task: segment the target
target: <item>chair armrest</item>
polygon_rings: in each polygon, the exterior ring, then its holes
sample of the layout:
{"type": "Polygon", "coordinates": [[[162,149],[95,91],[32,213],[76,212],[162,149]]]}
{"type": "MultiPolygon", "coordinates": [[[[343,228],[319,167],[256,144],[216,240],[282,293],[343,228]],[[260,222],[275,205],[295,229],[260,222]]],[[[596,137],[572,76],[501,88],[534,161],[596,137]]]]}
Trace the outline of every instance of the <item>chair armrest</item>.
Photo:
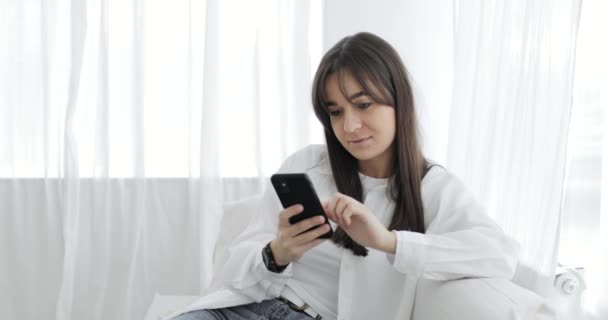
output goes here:
{"type": "Polygon", "coordinates": [[[555,319],[555,312],[542,297],[505,279],[485,278],[468,278],[449,281],[435,281],[423,279],[419,280],[416,293],[413,315],[413,320],[439,320],[454,319],[485,320],[489,319],[500,320],[555,319]]]}

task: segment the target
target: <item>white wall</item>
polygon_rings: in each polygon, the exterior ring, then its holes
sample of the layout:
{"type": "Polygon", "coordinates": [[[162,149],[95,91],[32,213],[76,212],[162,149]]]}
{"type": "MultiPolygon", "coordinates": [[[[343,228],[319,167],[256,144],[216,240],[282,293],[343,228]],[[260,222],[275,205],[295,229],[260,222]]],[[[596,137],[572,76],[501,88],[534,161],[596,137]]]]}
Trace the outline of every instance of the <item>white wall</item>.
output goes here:
{"type": "Polygon", "coordinates": [[[412,78],[420,116],[424,148],[426,156],[441,163],[446,163],[448,122],[452,94],[453,12],[452,2],[443,0],[415,1],[382,0],[378,1],[350,0],[326,0],[324,10],[324,52],[343,37],[361,31],[369,31],[382,37],[393,45],[400,54],[412,78]]]}

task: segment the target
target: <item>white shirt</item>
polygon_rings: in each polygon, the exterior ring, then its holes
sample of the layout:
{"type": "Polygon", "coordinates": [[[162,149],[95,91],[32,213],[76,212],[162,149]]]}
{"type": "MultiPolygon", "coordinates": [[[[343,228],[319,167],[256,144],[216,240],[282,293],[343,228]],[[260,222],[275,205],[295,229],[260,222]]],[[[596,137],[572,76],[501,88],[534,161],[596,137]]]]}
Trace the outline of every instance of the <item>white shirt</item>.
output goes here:
{"type": "MultiPolygon", "coordinates": [[[[446,280],[468,277],[512,277],[517,263],[518,245],[492,221],[459,180],[442,168],[434,166],[422,180],[421,193],[425,222],[426,234],[397,230],[397,244],[395,256],[371,248],[367,257],[357,257],[347,250],[338,248],[329,241],[309,251],[298,261],[292,263],[280,274],[269,272],[262,261],[261,249],[275,237],[281,205],[269,182],[257,217],[231,248],[226,266],[215,276],[214,283],[218,284],[209,289],[205,295],[185,309],[168,317],[194,310],[234,306],[276,298],[287,285],[325,319],[410,319],[415,295],[416,283],[419,278],[446,280]]],[[[284,173],[307,172],[321,200],[326,201],[337,191],[333,178],[325,146],[309,146],[289,157],[278,171],[284,173]]],[[[364,204],[388,227],[395,207],[394,202],[388,197],[386,180],[361,176],[364,193],[364,204]]]]}
{"type": "MultiPolygon", "coordinates": [[[[303,256],[298,262],[293,264],[292,277],[287,281],[286,286],[290,288],[314,310],[323,316],[324,319],[336,319],[338,311],[338,294],[341,257],[343,250],[330,241],[326,241],[303,256]]],[[[362,185],[364,203],[366,202],[368,193],[377,189],[386,190],[388,179],[380,179],[366,176],[360,173],[359,175],[362,185]]],[[[336,230],[337,226],[334,222],[330,221],[333,230],[336,230]]],[[[325,195],[319,195],[322,201],[328,200],[330,198],[323,198],[325,195]]],[[[329,191],[333,190],[330,185],[329,191]]],[[[327,197],[332,197],[330,193],[327,197]]]]}

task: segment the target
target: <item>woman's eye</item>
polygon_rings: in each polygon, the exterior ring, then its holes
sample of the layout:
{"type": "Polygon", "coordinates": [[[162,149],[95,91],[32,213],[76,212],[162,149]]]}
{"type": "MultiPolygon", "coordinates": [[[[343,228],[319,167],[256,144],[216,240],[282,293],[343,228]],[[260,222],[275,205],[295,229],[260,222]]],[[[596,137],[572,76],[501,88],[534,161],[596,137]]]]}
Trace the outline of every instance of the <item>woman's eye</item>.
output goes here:
{"type": "Polygon", "coordinates": [[[329,115],[335,117],[335,116],[339,116],[340,115],[340,111],[339,110],[335,110],[333,111],[329,111],[329,115]]]}
{"type": "Polygon", "coordinates": [[[361,103],[357,104],[357,107],[360,109],[365,109],[369,108],[372,104],[373,103],[361,103]]]}

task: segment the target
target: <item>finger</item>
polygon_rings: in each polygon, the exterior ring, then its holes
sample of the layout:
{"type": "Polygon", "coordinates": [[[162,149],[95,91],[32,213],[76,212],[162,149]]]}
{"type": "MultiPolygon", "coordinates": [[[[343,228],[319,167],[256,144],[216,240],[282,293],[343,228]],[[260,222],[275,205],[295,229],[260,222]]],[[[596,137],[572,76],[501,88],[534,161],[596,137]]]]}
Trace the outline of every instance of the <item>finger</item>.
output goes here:
{"type": "Polygon", "coordinates": [[[328,224],[324,224],[322,225],[317,227],[312,230],[303,233],[297,236],[293,239],[293,244],[297,246],[301,246],[306,244],[309,242],[314,240],[318,238],[322,235],[326,233],[330,230],[330,226],[328,224]]]}
{"type": "Polygon", "coordinates": [[[344,212],[348,204],[347,200],[343,197],[339,197],[336,207],[336,214],[338,218],[339,224],[343,224],[345,223],[344,218],[344,212]]]}
{"type": "Polygon", "coordinates": [[[350,226],[351,222],[351,218],[353,214],[353,212],[350,206],[348,206],[344,211],[343,218],[345,222],[346,226],[350,226]]]}
{"type": "Polygon", "coordinates": [[[331,212],[333,217],[333,222],[334,220],[337,224],[339,218],[336,211],[336,206],[338,201],[340,197],[340,193],[335,193],[328,205],[328,208],[330,212],[331,212]]]}
{"type": "Polygon", "coordinates": [[[324,223],[325,221],[324,216],[319,215],[309,218],[308,218],[288,227],[285,232],[289,237],[294,237],[308,230],[324,223]]]}
{"type": "Polygon", "coordinates": [[[336,218],[332,210],[329,209],[330,202],[326,201],[322,203],[323,208],[325,213],[329,219],[335,222],[336,218]]]}
{"type": "Polygon", "coordinates": [[[279,224],[284,226],[291,225],[289,222],[289,218],[290,218],[302,212],[304,208],[303,207],[302,205],[298,204],[291,206],[281,211],[281,212],[279,216],[279,224]]]}

